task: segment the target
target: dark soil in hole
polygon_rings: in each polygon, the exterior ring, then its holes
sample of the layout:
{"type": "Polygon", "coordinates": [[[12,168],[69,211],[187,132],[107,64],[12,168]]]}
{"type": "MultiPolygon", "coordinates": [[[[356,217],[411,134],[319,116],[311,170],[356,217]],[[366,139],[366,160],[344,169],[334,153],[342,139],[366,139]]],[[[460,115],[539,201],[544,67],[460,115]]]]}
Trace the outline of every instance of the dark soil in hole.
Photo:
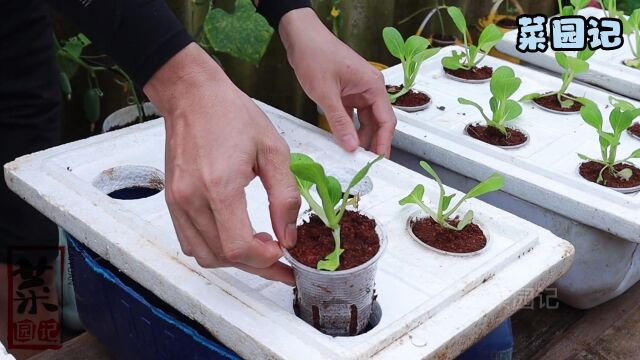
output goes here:
{"type": "Polygon", "coordinates": [[[452,45],[456,42],[457,38],[455,36],[449,35],[438,34],[434,34],[431,39],[432,40],[432,44],[430,44],[434,47],[443,47],[447,46],[452,45]]]}
{"type": "MultiPolygon", "coordinates": [[[[108,130],[107,132],[109,132],[125,128],[141,123],[139,119],[140,119],[139,115],[134,121],[121,125],[117,125],[108,130]]],[[[142,121],[142,123],[160,118],[162,116],[160,115],[155,114],[151,114],[147,116],[146,115],[144,121],[142,121]]]]}
{"type": "Polygon", "coordinates": [[[467,133],[472,137],[492,145],[503,146],[514,146],[522,144],[527,141],[528,138],[526,134],[519,130],[510,128],[507,128],[507,135],[502,134],[498,129],[486,125],[474,124],[470,124],[467,128],[467,133]]]}
{"type": "Polygon", "coordinates": [[[638,123],[635,123],[630,127],[628,129],[629,132],[639,138],[640,138],[640,122],[636,122],[638,123]]]}
{"type": "MultiPolygon", "coordinates": [[[[539,105],[545,108],[557,111],[564,112],[575,112],[580,110],[583,105],[575,100],[571,107],[567,108],[563,108],[557,98],[556,94],[551,94],[549,95],[545,95],[539,98],[532,100],[539,105]]],[[[565,94],[572,98],[577,98],[573,95],[569,93],[565,94]]],[[[563,100],[570,100],[570,99],[563,95],[563,100]]]]}
{"type": "MultiPolygon", "coordinates": [[[[455,253],[470,253],[478,251],[484,248],[487,244],[487,240],[483,232],[478,225],[472,223],[468,225],[461,231],[450,230],[442,227],[429,217],[411,221],[411,229],[416,237],[429,246],[445,251],[455,253]]],[[[457,225],[459,221],[458,217],[447,222],[453,226],[457,225]]]]}
{"type": "MultiPolygon", "coordinates": [[[[341,256],[340,267],[336,270],[346,270],[363,264],[375,256],[380,249],[380,240],[375,230],[376,224],[375,220],[369,218],[357,212],[347,210],[341,220],[341,246],[344,250],[341,256]]],[[[334,250],[335,244],[330,228],[326,227],[320,218],[313,213],[308,221],[297,227],[297,243],[293,249],[288,250],[291,256],[301,263],[315,269],[319,261],[323,259],[334,250]]]]}
{"type": "Polygon", "coordinates": [[[159,193],[162,189],[146,187],[129,187],[127,188],[119,189],[112,192],[107,195],[113,199],[122,200],[133,200],[147,198],[159,193]]]}
{"type": "MultiPolygon", "coordinates": [[[[621,179],[617,177],[606,169],[603,173],[603,177],[604,181],[599,184],[611,188],[628,188],[640,186],[640,169],[630,164],[618,164],[614,166],[615,171],[620,171],[626,168],[630,168],[633,172],[632,177],[628,180],[621,179]]],[[[603,165],[593,161],[588,161],[581,164],[579,168],[579,172],[582,177],[589,181],[596,183],[600,171],[603,167],[603,165]]]]}
{"type": "MultiPolygon", "coordinates": [[[[397,98],[393,105],[407,107],[415,107],[422,106],[428,103],[431,99],[424,93],[411,90],[409,92],[397,98]]],[[[394,94],[402,90],[403,86],[402,85],[398,86],[387,85],[386,87],[389,94],[394,94]]]]}
{"type": "Polygon", "coordinates": [[[474,66],[471,70],[462,69],[452,70],[445,68],[443,68],[446,73],[452,76],[468,80],[485,80],[491,78],[493,72],[493,68],[488,66],[484,66],[479,68],[474,66]]]}
{"type": "Polygon", "coordinates": [[[517,22],[515,19],[509,18],[503,18],[496,23],[497,26],[508,29],[516,29],[518,26],[517,22]]]}

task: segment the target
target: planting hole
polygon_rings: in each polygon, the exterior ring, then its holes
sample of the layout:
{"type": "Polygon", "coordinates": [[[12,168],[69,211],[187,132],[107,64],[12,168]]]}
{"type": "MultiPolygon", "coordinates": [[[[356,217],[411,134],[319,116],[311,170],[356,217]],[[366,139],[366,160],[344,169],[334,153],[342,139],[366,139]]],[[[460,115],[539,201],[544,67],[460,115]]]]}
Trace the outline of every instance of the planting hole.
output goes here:
{"type": "MultiPolygon", "coordinates": [[[[369,321],[364,329],[358,334],[348,336],[356,336],[364,334],[376,327],[380,323],[382,316],[382,310],[374,294],[374,298],[369,319],[369,321]]],[[[320,310],[318,306],[313,305],[312,308],[313,326],[320,331],[322,325],[320,319],[320,310]]],[[[353,323],[357,322],[357,310],[355,309],[355,305],[351,305],[350,309],[351,323],[349,329],[351,333],[356,325],[353,323]]],[[[295,315],[300,318],[300,309],[296,300],[297,298],[297,288],[293,288],[294,296],[293,307],[295,315]]]]}
{"type": "Polygon", "coordinates": [[[110,168],[104,171],[97,176],[92,182],[93,186],[114,199],[121,200],[135,200],[150,197],[159,193],[164,189],[164,173],[155,168],[146,166],[137,166],[127,165],[110,168]]]}
{"type": "MultiPolygon", "coordinates": [[[[327,170],[327,175],[333,176],[338,180],[342,187],[342,189],[346,189],[351,181],[358,171],[350,168],[337,168],[332,170],[327,170]]],[[[368,176],[365,176],[360,183],[359,183],[351,189],[349,198],[351,198],[357,194],[361,197],[371,192],[373,187],[372,179],[368,176]]]]}

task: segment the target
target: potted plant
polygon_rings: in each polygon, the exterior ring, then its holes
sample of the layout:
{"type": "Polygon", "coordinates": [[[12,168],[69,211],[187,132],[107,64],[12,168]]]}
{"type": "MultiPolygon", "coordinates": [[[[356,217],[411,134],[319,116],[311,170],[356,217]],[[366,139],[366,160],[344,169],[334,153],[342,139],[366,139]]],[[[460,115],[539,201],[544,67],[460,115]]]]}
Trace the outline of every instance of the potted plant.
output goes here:
{"type": "Polygon", "coordinates": [[[624,13],[620,13],[618,17],[623,22],[623,29],[624,33],[627,37],[627,41],[632,54],[633,58],[624,60],[623,63],[629,67],[640,70],[640,8],[634,10],[628,18],[625,17],[624,13]]]}
{"type": "Polygon", "coordinates": [[[420,166],[437,181],[439,188],[439,194],[436,207],[432,209],[423,202],[424,192],[424,186],[420,184],[416,186],[409,195],[399,201],[400,205],[416,204],[420,209],[415,214],[409,217],[407,224],[407,230],[412,238],[422,245],[437,252],[452,255],[476,255],[486,247],[488,240],[488,235],[474,219],[474,214],[472,210],[467,210],[461,218],[460,208],[466,200],[478,197],[487,193],[499,190],[504,186],[504,177],[495,173],[474,187],[453,206],[452,201],[456,194],[446,194],[442,181],[430,165],[426,161],[421,161],[420,166]]]}
{"type": "Polygon", "coordinates": [[[512,30],[517,29],[518,26],[516,16],[524,13],[524,10],[521,5],[517,0],[510,0],[506,1],[500,0],[493,0],[493,5],[487,17],[481,18],[478,22],[479,28],[484,28],[489,24],[495,24],[503,33],[512,30]],[[505,14],[498,14],[500,7],[504,2],[505,14]]]}
{"type": "Polygon", "coordinates": [[[596,104],[585,99],[584,104],[580,111],[582,117],[585,122],[597,130],[600,147],[600,159],[592,158],[583,154],[578,154],[579,158],[584,161],[579,166],[578,171],[581,176],[587,180],[613,189],[625,193],[636,192],[640,190],[640,169],[628,160],[640,158],[640,149],[637,149],[621,161],[617,159],[617,152],[622,133],[628,128],[636,117],[640,116],[640,108],[636,108],[628,102],[610,97],[609,101],[613,108],[609,116],[609,120],[612,132],[608,132],[603,129],[603,120],[602,115],[596,104]]]}
{"type": "Polygon", "coordinates": [[[529,140],[529,136],[522,130],[512,127],[505,126],[506,122],[516,119],[522,112],[522,107],[516,100],[509,99],[518,89],[521,83],[521,79],[516,77],[512,69],[506,66],[501,66],[495,70],[492,76],[490,84],[490,88],[492,96],[489,102],[492,113],[491,117],[487,116],[481,106],[470,100],[463,98],[457,99],[460,104],[472,106],[479,110],[486,123],[486,126],[479,123],[470,123],[465,128],[465,133],[470,136],[486,143],[509,149],[523,146],[529,140]]]}
{"type": "Polygon", "coordinates": [[[430,10],[425,17],[419,26],[416,34],[421,35],[433,15],[437,14],[440,32],[427,36],[433,47],[444,47],[456,44],[460,40],[456,36],[445,31],[444,20],[442,16],[441,10],[446,9],[447,7],[444,1],[438,0],[434,0],[434,6],[425,7],[418,10],[404,19],[398,22],[398,24],[402,24],[408,21],[417,15],[424,11],[430,10]]]}
{"type": "Polygon", "coordinates": [[[557,64],[563,69],[562,78],[562,84],[559,90],[554,92],[536,93],[527,94],[520,99],[521,102],[532,101],[539,107],[548,111],[561,114],[567,114],[578,113],[583,105],[576,96],[567,92],[569,86],[574,79],[578,74],[585,73],[589,70],[589,65],[587,61],[595,52],[587,48],[587,49],[577,52],[576,56],[567,55],[565,52],[556,52],[555,57],[557,64]]]}
{"type": "Polygon", "coordinates": [[[358,196],[349,198],[351,189],[363,180],[373,164],[383,157],[379,157],[368,163],[358,171],[344,190],[338,180],[332,176],[327,176],[322,166],[306,155],[294,153],[291,157],[291,170],[296,179],[298,190],[310,207],[309,217],[297,226],[297,242],[294,248],[284,250],[284,255],[294,269],[296,284],[294,306],[299,316],[305,321],[324,333],[333,336],[352,336],[361,333],[368,324],[375,298],[374,293],[376,267],[385,247],[386,241],[380,223],[359,211],[346,209],[349,204],[357,209],[358,196]],[[320,200],[318,203],[312,194],[312,187],[320,200]]]}
{"type": "Polygon", "coordinates": [[[392,27],[385,27],[383,30],[383,40],[390,53],[401,61],[404,77],[403,84],[396,86],[387,86],[390,101],[396,108],[410,112],[418,111],[427,108],[431,101],[429,95],[423,92],[412,89],[422,63],[439,52],[440,48],[429,48],[430,44],[426,38],[420,36],[414,35],[408,38],[405,42],[398,30],[392,27]]]}
{"type": "Polygon", "coordinates": [[[491,77],[493,70],[488,66],[478,67],[487,54],[503,37],[503,33],[499,30],[495,24],[491,24],[482,31],[479,37],[477,46],[470,44],[467,35],[467,26],[466,21],[462,12],[458,7],[449,6],[447,10],[457,28],[463,35],[464,47],[464,51],[459,51],[453,50],[451,56],[443,57],[442,64],[446,75],[456,80],[475,83],[488,81],[491,77]]]}

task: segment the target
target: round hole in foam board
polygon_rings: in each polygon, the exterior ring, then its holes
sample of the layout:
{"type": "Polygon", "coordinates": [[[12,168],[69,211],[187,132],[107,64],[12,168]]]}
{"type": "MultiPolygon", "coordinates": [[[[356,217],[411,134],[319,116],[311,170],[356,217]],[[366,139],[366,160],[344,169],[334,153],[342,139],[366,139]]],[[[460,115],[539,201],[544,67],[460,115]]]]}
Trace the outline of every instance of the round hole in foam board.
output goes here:
{"type": "Polygon", "coordinates": [[[125,165],[111,168],[103,171],[92,182],[93,186],[112,198],[120,200],[134,200],[146,198],[157,194],[164,189],[164,173],[158,169],[147,166],[125,165]]]}

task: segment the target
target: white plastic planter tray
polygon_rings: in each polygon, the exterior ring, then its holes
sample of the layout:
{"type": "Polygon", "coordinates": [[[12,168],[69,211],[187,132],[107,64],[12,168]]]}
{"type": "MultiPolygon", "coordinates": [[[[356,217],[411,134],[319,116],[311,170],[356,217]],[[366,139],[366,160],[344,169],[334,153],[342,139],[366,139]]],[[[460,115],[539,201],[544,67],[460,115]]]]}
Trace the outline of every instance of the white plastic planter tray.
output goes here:
{"type": "MultiPolygon", "coordinates": [[[[466,84],[444,77],[440,59],[450,53],[451,48],[446,48],[422,65],[415,88],[432,93],[434,104],[428,109],[417,113],[396,112],[399,121],[393,145],[415,156],[399,162],[412,168],[420,157],[454,171],[445,182],[460,189],[468,190],[467,178],[482,180],[495,170],[504,173],[507,179],[504,192],[513,195],[507,200],[495,204],[529,220],[545,226],[578,247],[578,258],[570,281],[559,284],[559,290],[565,301],[577,307],[590,307],[616,296],[640,279],[640,269],[634,251],[640,241],[640,194],[625,195],[584,180],[575,172],[580,161],[576,153],[580,152],[598,157],[599,149],[596,131],[584,123],[579,115],[559,115],[542,110],[530,104],[523,104],[523,115],[512,124],[527,130],[531,137],[529,144],[519,149],[506,150],[486,144],[463,134],[466,123],[482,121],[481,115],[475,108],[458,104],[457,97],[464,97],[477,102],[487,109],[490,96],[489,84],[466,84]],[[606,255],[619,254],[611,249],[622,249],[630,251],[624,256],[612,259],[606,255]],[[599,261],[602,268],[600,273],[589,268],[599,261]],[[585,224],[582,231],[573,228],[576,221],[585,224]],[[540,214],[535,216],[533,207],[537,206],[540,214]],[[613,265],[622,260],[621,269],[613,265]],[[576,242],[589,242],[579,247],[576,242]],[[604,232],[594,232],[597,227],[604,232]],[[580,247],[588,248],[581,253],[580,247]],[[614,240],[609,249],[610,238],[614,240]]],[[[515,100],[529,92],[559,89],[560,79],[488,56],[484,65],[494,66],[510,65],[524,83],[514,96],[515,100]]],[[[607,119],[611,107],[607,106],[609,93],[579,84],[572,84],[568,90],[576,96],[586,96],[597,102],[607,119]]],[[[625,155],[640,146],[640,142],[624,133],[618,154],[625,155]]],[[[384,71],[386,83],[392,84],[402,80],[402,70],[398,65],[384,71]]]]}
{"type": "MultiPolygon", "coordinates": [[[[479,219],[491,232],[492,240],[486,252],[471,258],[449,257],[426,250],[409,237],[404,228],[406,219],[415,209],[400,207],[397,202],[418,183],[426,183],[429,199],[435,195],[437,187],[431,180],[386,160],[375,165],[369,175],[374,190],[362,198],[361,208],[382,223],[389,239],[388,248],[379,265],[376,290],[382,311],[381,323],[368,333],[355,337],[334,338],[320,333],[292,314],[292,288],[233,269],[204,269],[181,253],[162,193],[142,200],[126,201],[113,200],[92,186],[92,180],[103,171],[121,165],[149,166],[164,170],[164,130],[162,121],[155,121],[23,157],[5,166],[5,177],[10,187],[38,209],[131,277],[185,314],[202,323],[222,342],[246,358],[365,359],[375,355],[379,358],[452,358],[479,339],[566,271],[573,257],[573,247],[546,230],[479,201],[469,201],[479,219]]],[[[294,151],[302,151],[321,161],[328,169],[359,168],[374,156],[361,150],[353,155],[342,152],[324,132],[270,107],[260,104],[294,151]]],[[[257,179],[248,186],[248,209],[255,230],[271,232],[267,196],[257,179]]]]}
{"type": "MultiPolygon", "coordinates": [[[[624,47],[614,50],[598,50],[590,60],[590,71],[576,76],[580,80],[635,99],[640,100],[640,70],[631,68],[621,63],[625,60],[634,58],[628,45],[628,40],[625,35],[624,47]]],[[[563,70],[556,64],[554,51],[549,48],[545,53],[522,53],[516,50],[517,36],[517,29],[505,34],[504,38],[495,47],[500,51],[523,61],[557,73],[563,70]]],[[[605,16],[603,10],[591,7],[583,9],[578,13],[583,16],[600,18],[605,16]]]]}

